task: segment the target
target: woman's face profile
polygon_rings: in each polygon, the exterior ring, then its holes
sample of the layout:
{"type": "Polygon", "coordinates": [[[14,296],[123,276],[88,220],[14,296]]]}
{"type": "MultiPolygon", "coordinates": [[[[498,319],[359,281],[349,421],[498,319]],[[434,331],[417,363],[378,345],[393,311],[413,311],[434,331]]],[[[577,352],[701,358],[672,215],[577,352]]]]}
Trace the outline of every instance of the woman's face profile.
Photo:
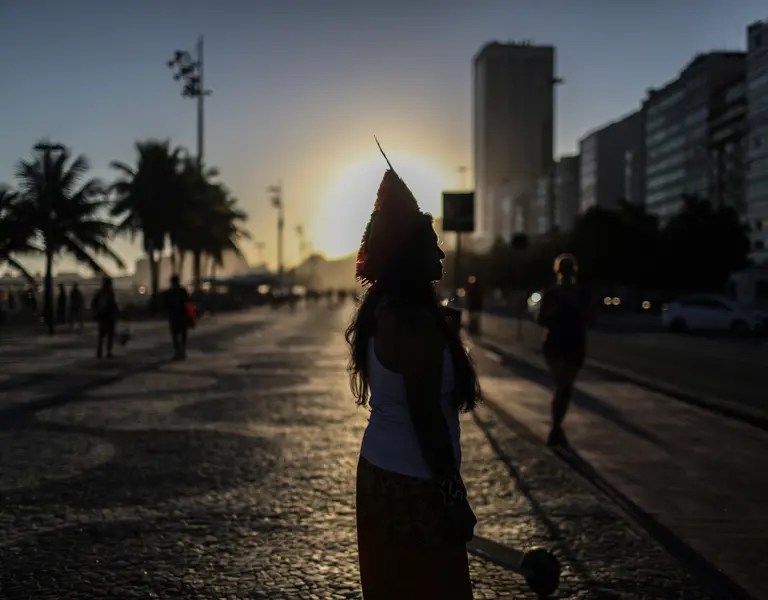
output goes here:
{"type": "Polygon", "coordinates": [[[424,272],[428,274],[429,281],[434,282],[443,279],[443,266],[442,261],[446,256],[440,247],[438,237],[431,224],[427,227],[425,226],[422,238],[421,251],[421,261],[424,266],[424,272]]]}

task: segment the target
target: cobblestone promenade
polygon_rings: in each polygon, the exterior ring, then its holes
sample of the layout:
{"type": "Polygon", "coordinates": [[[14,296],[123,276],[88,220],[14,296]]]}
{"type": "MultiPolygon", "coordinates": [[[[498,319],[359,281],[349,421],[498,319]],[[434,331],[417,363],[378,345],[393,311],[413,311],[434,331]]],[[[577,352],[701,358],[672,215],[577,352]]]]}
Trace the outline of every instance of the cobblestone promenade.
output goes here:
{"type": "MultiPolygon", "coordinates": [[[[365,418],[348,393],[344,371],[346,351],[340,332],[347,316],[344,309],[319,307],[298,310],[295,314],[267,310],[217,318],[195,330],[187,362],[170,362],[165,327],[148,325],[115,361],[97,363],[84,341],[60,342],[38,359],[32,347],[7,342],[0,350],[0,555],[0,598],[66,599],[113,598],[298,598],[315,599],[360,598],[354,528],[354,471],[365,418]]],[[[627,525],[609,504],[540,445],[500,423],[486,407],[463,420],[464,471],[479,520],[477,535],[511,546],[548,545],[560,556],[565,570],[559,598],[713,598],[646,536],[627,525]]],[[[502,567],[473,555],[471,565],[476,599],[532,597],[520,577],[502,567]]]]}

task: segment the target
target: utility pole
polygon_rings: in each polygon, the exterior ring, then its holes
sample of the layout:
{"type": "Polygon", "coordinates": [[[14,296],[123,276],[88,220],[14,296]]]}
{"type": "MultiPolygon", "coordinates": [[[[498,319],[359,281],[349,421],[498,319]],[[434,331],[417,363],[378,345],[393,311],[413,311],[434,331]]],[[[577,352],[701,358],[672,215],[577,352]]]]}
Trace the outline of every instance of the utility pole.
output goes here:
{"type": "Polygon", "coordinates": [[[283,284],[283,243],[284,221],[284,204],[282,179],[277,185],[273,185],[268,188],[268,193],[272,194],[271,198],[272,206],[278,210],[277,231],[277,258],[278,280],[282,290],[283,284]]]}
{"type": "Polygon", "coordinates": [[[199,36],[196,46],[195,57],[188,51],[176,50],[172,59],[166,62],[168,67],[175,70],[174,80],[183,81],[182,96],[197,99],[197,156],[198,164],[202,166],[204,151],[204,97],[212,94],[212,90],[206,90],[204,86],[204,55],[203,36],[199,36]]]}
{"type": "MultiPolygon", "coordinates": [[[[457,230],[456,235],[456,244],[454,258],[454,294],[456,298],[458,298],[459,290],[462,286],[462,282],[460,272],[460,259],[463,233],[457,230]]],[[[457,167],[457,171],[460,176],[460,184],[462,188],[466,189],[466,173],[468,169],[466,166],[462,165],[457,167]]]]}

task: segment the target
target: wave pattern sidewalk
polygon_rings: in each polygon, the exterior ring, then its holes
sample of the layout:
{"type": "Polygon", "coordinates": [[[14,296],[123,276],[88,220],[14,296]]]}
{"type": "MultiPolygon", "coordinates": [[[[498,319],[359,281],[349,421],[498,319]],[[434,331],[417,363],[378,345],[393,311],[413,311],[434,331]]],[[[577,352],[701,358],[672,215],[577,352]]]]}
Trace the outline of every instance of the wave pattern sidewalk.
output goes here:
{"type": "MultiPolygon", "coordinates": [[[[319,308],[288,315],[276,312],[270,328],[242,328],[192,347],[187,362],[162,365],[150,372],[135,374],[62,403],[3,421],[0,427],[0,598],[218,598],[323,599],[360,598],[355,542],[354,473],[366,412],[355,408],[344,375],[346,352],[340,333],[346,315],[342,310],[319,308]]],[[[478,534],[515,547],[542,543],[554,547],[565,567],[561,598],[711,598],[663,552],[627,525],[599,496],[539,447],[498,422],[484,407],[463,421],[464,469],[479,519],[478,534]]],[[[531,597],[519,575],[474,556],[471,563],[476,599],[531,597]]]]}

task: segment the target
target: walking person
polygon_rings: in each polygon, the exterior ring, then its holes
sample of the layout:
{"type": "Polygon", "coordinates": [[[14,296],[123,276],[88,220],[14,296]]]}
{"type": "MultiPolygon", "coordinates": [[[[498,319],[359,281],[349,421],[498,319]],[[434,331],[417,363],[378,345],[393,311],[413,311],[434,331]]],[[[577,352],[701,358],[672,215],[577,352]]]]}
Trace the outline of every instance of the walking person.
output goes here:
{"type": "Polygon", "coordinates": [[[186,358],[186,349],[190,316],[189,317],[188,306],[190,299],[187,290],[180,285],[180,280],[178,275],[173,275],[170,280],[170,289],[165,292],[165,305],[174,351],[174,358],[177,360],[182,360],[186,358]]]}
{"type": "Polygon", "coordinates": [[[62,325],[66,323],[67,307],[67,294],[66,289],[63,283],[58,285],[59,294],[57,300],[57,308],[56,323],[62,325]]]}
{"type": "Polygon", "coordinates": [[[112,352],[117,321],[119,310],[114,291],[112,279],[106,275],[102,281],[102,286],[92,300],[92,309],[95,315],[98,325],[98,333],[97,358],[102,358],[103,354],[103,347],[106,340],[107,358],[113,358],[112,352]]]}
{"type": "Polygon", "coordinates": [[[484,292],[476,277],[473,275],[468,278],[467,291],[467,302],[469,322],[469,332],[474,335],[480,335],[481,331],[480,326],[480,318],[483,308],[483,296],[484,292]]]}
{"type": "Polygon", "coordinates": [[[76,322],[79,326],[79,330],[83,331],[83,309],[84,299],[77,283],[74,283],[69,296],[69,318],[70,328],[74,328],[76,322]]]}
{"type": "Polygon", "coordinates": [[[442,278],[442,253],[429,215],[422,213],[406,184],[391,169],[386,172],[357,258],[356,277],[368,288],[345,335],[351,351],[349,370],[352,389],[359,405],[370,409],[370,418],[362,442],[357,471],[356,493],[359,564],[364,600],[420,599],[468,600],[472,599],[466,544],[472,538],[475,521],[461,476],[460,412],[471,410],[480,400],[478,378],[460,337],[459,321],[441,307],[433,284],[442,278]]]}
{"type": "Polygon", "coordinates": [[[562,254],[554,261],[554,270],[557,277],[556,284],[543,292],[537,321],[545,330],[542,351],[547,364],[554,379],[556,388],[551,407],[552,424],[547,443],[552,446],[568,446],[568,441],[563,430],[563,423],[569,407],[575,380],[585,360],[587,329],[590,320],[589,301],[585,289],[577,283],[578,266],[575,257],[570,254],[562,254]]]}

